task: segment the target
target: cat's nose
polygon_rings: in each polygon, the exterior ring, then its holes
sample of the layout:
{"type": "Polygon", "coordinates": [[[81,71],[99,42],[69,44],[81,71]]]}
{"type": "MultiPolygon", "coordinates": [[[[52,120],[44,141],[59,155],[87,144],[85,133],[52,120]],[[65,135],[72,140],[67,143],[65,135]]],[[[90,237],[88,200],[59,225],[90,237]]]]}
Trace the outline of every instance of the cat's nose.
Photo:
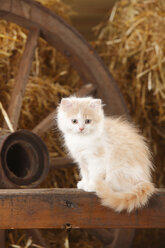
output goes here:
{"type": "Polygon", "coordinates": [[[85,130],[84,129],[83,127],[78,129],[81,131],[85,130]]]}

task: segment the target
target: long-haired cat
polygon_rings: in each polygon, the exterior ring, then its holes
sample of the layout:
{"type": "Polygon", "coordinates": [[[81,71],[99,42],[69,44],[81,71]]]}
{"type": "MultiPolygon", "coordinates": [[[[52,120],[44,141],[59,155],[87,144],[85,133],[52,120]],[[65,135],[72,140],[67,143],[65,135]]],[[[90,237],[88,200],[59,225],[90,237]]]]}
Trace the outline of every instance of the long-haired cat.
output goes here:
{"type": "Polygon", "coordinates": [[[58,128],[62,131],[66,145],[72,158],[77,162],[80,170],[81,180],[78,182],[77,187],[86,191],[95,191],[96,193],[101,199],[103,205],[110,207],[119,212],[123,210],[130,212],[136,208],[144,206],[147,202],[149,198],[154,192],[154,187],[151,181],[151,171],[153,167],[150,158],[150,152],[143,138],[134,126],[121,118],[105,117],[102,105],[101,100],[90,97],[79,98],[75,97],[71,97],[67,98],[63,98],[58,108],[57,118],[58,128]]]}

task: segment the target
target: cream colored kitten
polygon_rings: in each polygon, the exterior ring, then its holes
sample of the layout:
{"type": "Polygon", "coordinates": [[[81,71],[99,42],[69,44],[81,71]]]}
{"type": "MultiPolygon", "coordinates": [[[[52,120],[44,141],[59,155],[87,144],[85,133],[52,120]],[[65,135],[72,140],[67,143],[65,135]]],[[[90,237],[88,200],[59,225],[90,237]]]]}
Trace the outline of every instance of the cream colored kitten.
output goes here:
{"type": "Polygon", "coordinates": [[[150,153],[143,138],[131,124],[119,118],[105,117],[100,99],[94,99],[90,97],[80,98],[71,97],[62,99],[58,109],[57,120],[59,129],[61,130],[64,136],[65,144],[68,149],[71,156],[79,165],[81,177],[81,181],[78,182],[77,187],[86,191],[95,191],[97,195],[101,198],[103,205],[110,207],[117,211],[127,210],[129,212],[136,208],[140,207],[146,204],[149,197],[154,193],[154,187],[151,181],[151,176],[152,164],[150,160],[150,153]]]}

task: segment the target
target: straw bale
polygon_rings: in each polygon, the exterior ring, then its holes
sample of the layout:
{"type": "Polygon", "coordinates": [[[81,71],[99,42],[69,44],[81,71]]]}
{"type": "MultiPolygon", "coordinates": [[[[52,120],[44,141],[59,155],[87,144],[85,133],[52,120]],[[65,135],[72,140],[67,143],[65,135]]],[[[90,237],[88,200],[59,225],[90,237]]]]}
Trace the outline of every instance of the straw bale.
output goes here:
{"type": "MultiPolygon", "coordinates": [[[[114,6],[107,16],[105,20],[95,28],[96,40],[93,44],[108,67],[111,73],[117,82],[125,99],[133,120],[142,130],[144,134],[150,142],[152,148],[154,161],[155,165],[154,180],[158,187],[165,187],[165,156],[164,152],[165,142],[165,59],[165,8],[165,0],[119,0],[114,6]]],[[[164,230],[138,230],[133,244],[135,248],[145,247],[149,248],[153,247],[164,247],[164,230]]]]}
{"type": "Polygon", "coordinates": [[[112,10],[104,21],[94,29],[97,36],[97,41],[93,44],[107,65],[111,73],[117,82],[124,96],[134,122],[138,124],[143,131],[144,135],[150,140],[155,161],[156,169],[154,175],[156,184],[160,187],[165,185],[165,166],[164,168],[165,159],[163,150],[165,146],[165,134],[164,130],[165,124],[165,41],[165,0],[121,0],[115,4],[112,10]]]}

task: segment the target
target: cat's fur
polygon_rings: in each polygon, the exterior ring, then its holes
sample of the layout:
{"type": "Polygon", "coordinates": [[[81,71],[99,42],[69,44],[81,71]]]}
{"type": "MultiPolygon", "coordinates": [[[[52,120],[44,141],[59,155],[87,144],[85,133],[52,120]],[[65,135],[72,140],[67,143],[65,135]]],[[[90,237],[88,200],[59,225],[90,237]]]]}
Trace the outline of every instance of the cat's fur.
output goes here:
{"type": "Polygon", "coordinates": [[[78,182],[77,187],[86,191],[95,191],[96,193],[101,199],[103,205],[110,207],[119,212],[123,210],[131,211],[146,204],[149,198],[154,193],[154,187],[151,181],[151,171],[153,167],[150,158],[150,153],[144,139],[133,125],[120,118],[105,117],[100,99],[96,99],[89,97],[80,98],[72,97],[62,99],[58,109],[57,119],[58,127],[62,131],[66,145],[72,158],[77,162],[80,169],[81,181],[78,182]],[[91,123],[85,123],[85,120],[91,120],[91,123]]]}

